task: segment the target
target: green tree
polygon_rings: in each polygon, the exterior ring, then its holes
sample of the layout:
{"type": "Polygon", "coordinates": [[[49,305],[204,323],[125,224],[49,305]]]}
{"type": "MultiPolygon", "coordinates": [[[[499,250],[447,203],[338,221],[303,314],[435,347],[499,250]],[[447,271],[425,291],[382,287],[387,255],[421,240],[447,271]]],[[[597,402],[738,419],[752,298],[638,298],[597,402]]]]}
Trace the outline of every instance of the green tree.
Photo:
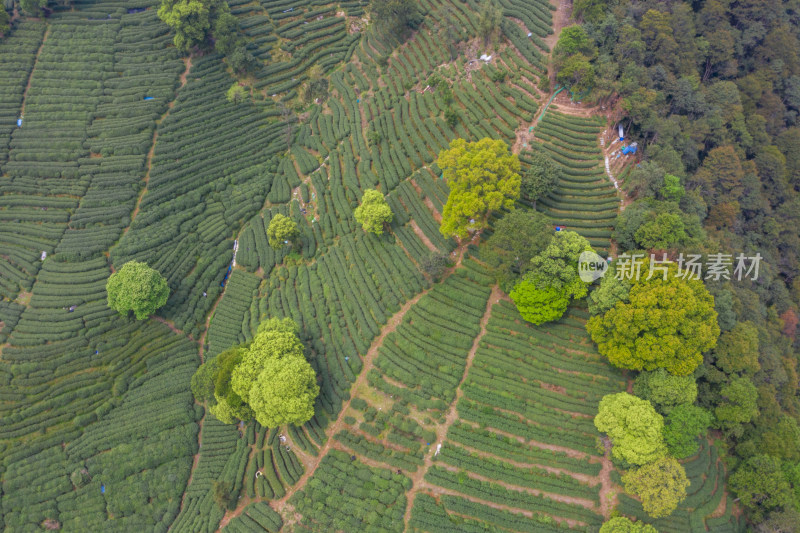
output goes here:
{"type": "MultiPolygon", "coordinates": [[[[573,14],[577,19],[588,22],[595,23],[600,22],[604,15],[609,3],[609,0],[576,0],[573,4],[573,14]]],[[[620,530],[619,533],[627,532],[628,530],[620,530]]],[[[632,532],[640,530],[630,530],[632,532]]],[[[647,533],[644,529],[642,533],[647,533]]],[[[601,531],[601,533],[608,533],[604,531],[601,531]]],[[[613,533],[617,533],[616,529],[613,533]]]]}
{"type": "Polygon", "coordinates": [[[642,225],[635,233],[635,238],[638,245],[645,249],[665,249],[672,248],[686,241],[687,237],[684,227],[683,221],[680,215],[673,213],[660,213],[652,220],[642,225]]]}
{"type": "Polygon", "coordinates": [[[0,8],[0,35],[4,36],[10,28],[10,16],[8,12],[4,8],[0,8]]]}
{"type": "Polygon", "coordinates": [[[625,517],[618,516],[610,519],[601,526],[599,533],[659,533],[652,525],[646,524],[640,521],[634,522],[625,517]]]}
{"type": "Polygon", "coordinates": [[[563,171],[561,166],[542,150],[537,150],[528,153],[526,157],[532,161],[522,174],[520,191],[522,196],[530,201],[534,202],[534,206],[538,200],[546,196],[554,190],[559,181],[563,176],[563,171]]]}
{"type": "Polygon", "coordinates": [[[520,193],[520,163],[515,154],[511,154],[505,141],[485,138],[475,142],[468,143],[463,139],[456,139],[451,142],[449,149],[441,151],[437,162],[450,188],[448,199],[443,211],[440,231],[445,237],[456,236],[463,238],[467,237],[469,230],[483,228],[490,213],[502,208],[513,209],[514,204],[520,193]]]}
{"type": "Polygon", "coordinates": [[[741,424],[750,422],[758,413],[758,392],[751,380],[745,377],[734,377],[731,381],[722,387],[720,391],[721,400],[714,410],[718,426],[726,430],[733,430],[741,424]]]}
{"type": "Polygon", "coordinates": [[[129,261],[120,269],[109,277],[106,286],[108,306],[125,317],[132,310],[137,320],[143,320],[147,318],[166,303],[169,295],[169,288],[165,279],[155,270],[151,268],[145,263],[134,261],[129,261]]]}
{"type": "Polygon", "coordinates": [[[759,346],[758,331],[755,325],[750,321],[738,322],[730,331],[724,332],[720,337],[717,345],[713,353],[714,364],[727,374],[742,373],[748,375],[753,375],[761,368],[758,360],[759,354],[759,346]]]}
{"type": "Polygon", "coordinates": [[[242,360],[247,350],[245,346],[235,346],[223,352],[216,357],[216,369],[213,375],[214,379],[214,394],[215,404],[208,407],[210,412],[219,420],[225,423],[233,423],[238,420],[248,420],[252,418],[252,411],[241,397],[236,392],[231,385],[232,375],[237,366],[242,360]]]}
{"type": "Polygon", "coordinates": [[[195,399],[198,403],[215,402],[214,394],[215,390],[215,382],[214,378],[218,368],[217,363],[218,359],[216,357],[211,359],[200,365],[194,374],[191,379],[191,390],[195,399]]]}
{"type": "Polygon", "coordinates": [[[299,426],[311,419],[314,415],[314,404],[320,389],[316,379],[316,375],[310,364],[302,357],[268,358],[250,390],[250,404],[259,423],[265,427],[275,427],[289,423],[299,426]]]}
{"type": "Polygon", "coordinates": [[[231,378],[231,387],[245,402],[249,402],[249,397],[256,379],[261,372],[266,361],[270,359],[282,359],[288,357],[296,357],[304,359],[304,347],[297,336],[298,330],[296,323],[288,318],[282,320],[274,318],[261,323],[255,336],[232,371],[231,378]]]}
{"type": "Polygon", "coordinates": [[[613,444],[612,453],[614,457],[635,465],[641,465],[653,462],[666,454],[666,448],[662,437],[663,423],[663,417],[655,411],[651,403],[624,392],[604,396],[599,403],[598,413],[594,419],[594,424],[599,431],[607,433],[613,444]]]}
{"type": "Polygon", "coordinates": [[[559,58],[563,58],[577,54],[581,54],[592,57],[596,52],[594,44],[587,33],[583,26],[575,24],[563,28],[553,51],[554,57],[559,58]]]}
{"type": "Polygon", "coordinates": [[[635,379],[633,388],[634,394],[651,402],[661,413],[668,413],[674,407],[680,404],[693,404],[697,397],[698,389],[694,377],[690,375],[686,376],[674,376],[662,368],[652,371],[643,371],[635,379]]]}
{"type": "Polygon", "coordinates": [[[502,13],[499,8],[490,1],[486,0],[483,5],[478,20],[478,34],[484,41],[484,46],[488,43],[490,38],[498,32],[502,17],[502,13]]]}
{"type": "Polygon", "coordinates": [[[681,404],[670,411],[663,432],[664,439],[670,454],[679,459],[689,457],[697,453],[699,446],[697,439],[705,434],[713,419],[713,415],[703,408],[690,404],[681,404]]]}
{"type": "Polygon", "coordinates": [[[562,317],[569,304],[569,298],[564,295],[562,291],[554,287],[537,287],[537,280],[528,280],[524,279],[515,285],[509,296],[514,302],[523,319],[537,325],[556,320],[562,317]]]}
{"type": "Polygon", "coordinates": [[[364,191],[361,203],[354,211],[354,216],[357,222],[362,225],[362,229],[367,232],[371,232],[377,235],[382,235],[384,230],[384,226],[393,220],[393,214],[382,193],[374,189],[368,189],[364,191]]]}
{"type": "MultiPolygon", "coordinates": [[[[638,370],[652,370],[663,368],[675,375],[690,375],[703,360],[702,354],[715,346],[720,332],[713,299],[700,280],[678,278],[673,267],[665,281],[658,271],[649,281],[644,274],[634,282],[629,294],[629,302],[621,302],[601,316],[594,316],[587,322],[587,329],[602,355],[606,355],[614,366],[638,370]]],[[[646,263],[642,272],[649,272],[646,263]]]]}
{"type": "Polygon", "coordinates": [[[44,8],[47,6],[48,0],[19,0],[19,4],[22,10],[27,13],[34,15],[39,15],[42,8],[44,8]]]}
{"type": "Polygon", "coordinates": [[[531,259],[544,250],[551,240],[554,232],[552,222],[544,215],[534,210],[522,209],[515,209],[494,224],[494,232],[485,242],[482,248],[481,255],[493,268],[503,290],[508,292],[524,273],[531,268],[531,259]]]}
{"type": "Polygon", "coordinates": [[[595,84],[595,76],[594,69],[588,58],[582,54],[576,54],[566,58],[558,71],[556,78],[558,83],[567,87],[572,91],[576,93],[583,93],[591,90],[595,84]]]}
{"type": "Polygon", "coordinates": [[[588,300],[588,310],[592,316],[602,315],[615,306],[619,301],[628,302],[631,283],[626,279],[622,279],[616,275],[616,262],[612,262],[599,284],[589,293],[588,300]]]}
{"type": "Polygon", "coordinates": [[[686,489],[690,484],[683,467],[674,457],[662,457],[650,463],[625,473],[622,478],[626,491],[639,497],[646,513],[653,518],[658,518],[670,515],[686,497],[686,489]]]}
{"type": "Polygon", "coordinates": [[[416,29],[422,21],[423,17],[416,0],[372,0],[368,9],[371,21],[381,30],[389,33],[396,37],[402,37],[405,32],[409,29],[416,29]]]}
{"type": "Polygon", "coordinates": [[[585,297],[588,292],[588,283],[581,280],[578,271],[578,262],[581,252],[592,251],[590,244],[585,238],[572,231],[555,232],[547,247],[540,253],[531,259],[531,269],[515,287],[510,295],[524,319],[538,325],[547,321],[558,319],[562,316],[571,300],[585,297]]]}
{"type": "Polygon", "coordinates": [[[195,46],[204,47],[216,39],[227,43],[227,36],[225,32],[231,30],[228,4],[223,0],[162,0],[158,13],[159,18],[171,27],[175,33],[174,44],[181,52],[190,52],[195,46]]]}
{"type": "Polygon", "coordinates": [[[664,185],[659,189],[658,194],[659,197],[664,200],[678,202],[684,196],[686,192],[683,186],[681,185],[681,181],[679,177],[671,174],[664,174],[664,185]]]}
{"type": "Polygon", "coordinates": [[[792,487],[783,470],[780,459],[765,454],[761,454],[752,457],[739,467],[729,478],[729,486],[738,497],[742,505],[749,509],[757,521],[763,518],[766,512],[788,505],[792,502],[792,487]]]}
{"type": "Polygon", "coordinates": [[[439,281],[446,270],[450,261],[448,255],[438,251],[436,252],[431,252],[429,256],[424,259],[420,265],[423,271],[429,275],[435,282],[439,281]]]}
{"type": "Polygon", "coordinates": [[[299,236],[299,230],[295,221],[284,215],[277,213],[270,221],[267,231],[267,235],[269,244],[272,249],[278,250],[288,243],[293,245],[299,236]]]}
{"type": "Polygon", "coordinates": [[[237,82],[234,82],[230,87],[226,93],[226,97],[228,101],[232,103],[237,104],[245,100],[248,94],[246,89],[237,82]]]}

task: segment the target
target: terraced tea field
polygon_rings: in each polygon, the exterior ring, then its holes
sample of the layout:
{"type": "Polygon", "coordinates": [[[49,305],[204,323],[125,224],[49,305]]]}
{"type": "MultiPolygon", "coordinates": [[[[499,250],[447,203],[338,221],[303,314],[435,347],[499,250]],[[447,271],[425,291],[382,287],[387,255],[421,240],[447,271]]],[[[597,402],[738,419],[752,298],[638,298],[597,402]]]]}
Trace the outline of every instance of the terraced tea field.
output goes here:
{"type": "MultiPolygon", "coordinates": [[[[626,388],[626,378],[599,356],[584,330],[587,310],[575,306],[561,321],[537,328],[523,321],[495,283],[474,244],[441,237],[438,225],[449,191],[435,160],[452,139],[502,138],[511,145],[534,124],[546,95],[537,88],[547,66],[555,7],[543,0],[499,0],[503,20],[490,62],[477,61],[478,1],[422,0],[423,24],[403,43],[379,35],[365,20],[365,1],[235,0],[228,2],[259,66],[248,80],[250,96],[237,104],[224,98],[234,79],[220,56],[210,53],[181,58],[153,0],[77,0],[41,19],[23,18],[0,43],[0,413],[0,529],[15,532],[59,527],[65,531],[275,532],[280,531],[596,531],[617,501],[625,514],[642,515],[637,503],[622,497],[608,453],[591,421],[602,395],[626,388]],[[253,337],[260,321],[288,316],[296,322],[321,388],[313,419],[299,428],[222,424],[193,400],[189,382],[199,364],[253,337]],[[114,270],[135,258],[164,273],[170,288],[169,302],[151,319],[139,322],[117,316],[106,304],[105,282],[114,270]],[[365,189],[380,188],[395,216],[385,235],[365,234],[352,217],[365,189]],[[293,218],[300,228],[299,252],[270,249],[265,231],[277,213],[293,218]],[[329,97],[316,104],[297,105],[298,90],[317,66],[329,82],[329,97]],[[452,264],[438,284],[421,267],[433,251],[448,255],[452,264]],[[229,510],[216,501],[220,485],[237,496],[229,510]]],[[[606,119],[574,116],[552,106],[533,129],[533,138],[564,167],[565,177],[538,207],[557,224],[580,232],[599,250],[607,252],[619,201],[604,173],[598,137],[606,119]]],[[[725,472],[707,446],[689,465],[695,491],[663,531],[739,530],[717,482],[725,472]]]]}

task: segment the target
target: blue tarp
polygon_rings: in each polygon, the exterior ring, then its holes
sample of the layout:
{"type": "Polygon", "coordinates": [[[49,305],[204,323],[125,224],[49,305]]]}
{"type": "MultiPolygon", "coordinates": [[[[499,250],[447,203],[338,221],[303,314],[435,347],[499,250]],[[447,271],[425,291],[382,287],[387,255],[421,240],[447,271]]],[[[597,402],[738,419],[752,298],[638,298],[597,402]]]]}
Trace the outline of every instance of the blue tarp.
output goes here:
{"type": "Polygon", "coordinates": [[[145,96],[143,99],[146,101],[152,100],[155,98],[151,96],[145,96]]]}

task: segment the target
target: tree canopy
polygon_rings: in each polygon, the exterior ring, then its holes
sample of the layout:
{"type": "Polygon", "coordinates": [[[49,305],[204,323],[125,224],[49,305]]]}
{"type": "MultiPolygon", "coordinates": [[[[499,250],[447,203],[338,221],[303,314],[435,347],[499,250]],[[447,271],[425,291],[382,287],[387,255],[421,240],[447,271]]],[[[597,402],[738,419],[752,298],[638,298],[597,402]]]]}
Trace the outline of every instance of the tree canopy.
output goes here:
{"type": "Polygon", "coordinates": [[[612,451],[613,456],[634,465],[643,465],[652,462],[666,455],[666,448],[662,437],[663,423],[663,417],[657,413],[649,402],[624,392],[604,396],[599,403],[598,413],[594,419],[594,424],[599,431],[607,433],[613,444],[612,451]]]}
{"type": "Polygon", "coordinates": [[[418,5],[417,0],[371,0],[368,11],[371,19],[379,29],[400,38],[408,29],[416,29],[422,21],[423,17],[418,5]]]}
{"type": "Polygon", "coordinates": [[[230,12],[227,2],[223,0],[162,0],[157,15],[175,31],[174,45],[183,52],[188,52],[196,46],[203,47],[217,39],[223,42],[230,31],[232,18],[236,28],[236,19],[230,12]]]}
{"type": "Polygon", "coordinates": [[[601,526],[599,533],[659,533],[652,525],[646,524],[640,521],[634,522],[625,517],[618,516],[610,519],[601,526]]]}
{"type": "Polygon", "coordinates": [[[635,378],[633,390],[636,395],[651,402],[661,413],[667,413],[674,407],[681,404],[693,404],[697,397],[698,391],[694,376],[674,376],[662,368],[652,371],[643,371],[635,378]]]}
{"type": "Polygon", "coordinates": [[[437,164],[441,169],[450,189],[448,200],[444,207],[440,231],[446,237],[454,236],[466,238],[470,230],[479,230],[485,226],[489,214],[502,208],[513,209],[515,200],[519,198],[521,179],[519,175],[520,164],[516,155],[510,152],[508,146],[504,141],[487,138],[468,143],[463,139],[452,140],[449,148],[440,152],[437,164]]]}
{"type": "Polygon", "coordinates": [[[151,268],[147,264],[136,261],[129,261],[109,277],[106,286],[108,306],[124,316],[133,311],[136,319],[143,320],[147,318],[166,303],[169,295],[169,288],[166,281],[159,272],[151,268]]]}
{"type": "Polygon", "coordinates": [[[255,336],[249,344],[234,347],[209,360],[199,367],[192,379],[192,391],[198,402],[207,402],[211,413],[222,422],[232,423],[238,420],[248,420],[254,416],[264,427],[275,427],[288,423],[300,425],[308,421],[314,414],[314,404],[319,391],[315,372],[305,358],[303,345],[297,336],[298,326],[290,319],[273,318],[261,323],[255,336]]]}
{"type": "Polygon", "coordinates": [[[663,432],[664,439],[670,454],[679,459],[690,457],[699,450],[698,437],[703,436],[713,421],[713,415],[701,407],[686,403],[677,406],[669,412],[663,432]]]}
{"type": "Polygon", "coordinates": [[[666,456],[658,459],[648,464],[627,472],[621,477],[626,491],[636,495],[641,499],[642,507],[648,515],[654,518],[658,518],[670,515],[686,497],[686,490],[690,484],[683,467],[675,458],[666,456]]]}
{"type": "Polygon", "coordinates": [[[738,468],[729,478],[729,485],[738,497],[742,505],[751,510],[757,519],[764,516],[765,512],[790,505],[793,499],[792,484],[779,459],[765,454],[759,454],[750,458],[738,468]]]}
{"type": "Polygon", "coordinates": [[[354,211],[354,216],[357,222],[362,225],[362,229],[367,232],[371,232],[377,235],[382,235],[384,230],[384,226],[393,220],[393,214],[390,207],[386,201],[383,194],[379,191],[374,189],[368,189],[364,191],[361,203],[354,211]]]}
{"type": "Polygon", "coordinates": [[[607,311],[616,306],[618,301],[629,302],[628,296],[631,288],[631,284],[628,280],[617,276],[616,271],[615,262],[612,262],[600,282],[588,295],[588,310],[592,316],[605,314],[607,311]]]}
{"type": "Polygon", "coordinates": [[[502,289],[509,292],[516,282],[532,267],[531,262],[532,258],[543,251],[550,242],[554,233],[552,222],[544,215],[534,210],[522,209],[516,209],[501,218],[494,224],[493,233],[482,246],[481,255],[493,268],[502,289]]]}
{"type": "Polygon", "coordinates": [[[531,259],[531,267],[520,282],[516,285],[510,294],[523,318],[535,324],[539,324],[560,318],[566,310],[570,301],[586,297],[589,284],[580,279],[578,268],[580,253],[592,250],[588,240],[573,231],[555,232],[546,248],[531,259]]]}
{"type": "Polygon", "coordinates": [[[646,280],[649,269],[645,265],[639,280],[634,280],[629,295],[629,302],[619,302],[602,316],[594,316],[587,322],[587,329],[598,346],[598,350],[616,366],[636,370],[652,370],[663,368],[675,375],[690,375],[703,360],[702,354],[715,346],[720,333],[713,298],[700,280],[679,278],[675,274],[675,269],[670,268],[665,280],[662,273],[656,272],[650,280],[646,280]]]}
{"type": "Polygon", "coordinates": [[[539,149],[530,151],[524,157],[530,161],[524,170],[521,175],[521,186],[520,191],[522,196],[528,200],[534,202],[546,196],[553,191],[559,180],[563,175],[562,167],[549,156],[544,150],[539,149]]]}
{"type": "Polygon", "coordinates": [[[278,213],[273,216],[267,229],[267,235],[269,244],[272,249],[278,250],[287,244],[294,244],[299,236],[299,230],[296,222],[290,218],[282,214],[278,213]]]}

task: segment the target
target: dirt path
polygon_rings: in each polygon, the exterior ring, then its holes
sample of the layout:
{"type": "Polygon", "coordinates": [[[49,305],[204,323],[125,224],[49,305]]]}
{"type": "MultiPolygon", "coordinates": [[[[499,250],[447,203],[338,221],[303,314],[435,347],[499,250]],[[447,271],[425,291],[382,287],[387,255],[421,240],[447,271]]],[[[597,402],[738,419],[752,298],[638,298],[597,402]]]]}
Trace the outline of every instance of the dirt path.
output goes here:
{"type": "MultiPolygon", "coordinates": [[[[190,485],[193,479],[193,475],[198,465],[200,457],[200,443],[202,443],[202,439],[203,423],[205,419],[206,415],[205,412],[203,416],[198,423],[199,428],[198,435],[198,452],[194,455],[189,477],[186,485],[187,489],[190,485]]],[[[183,509],[185,500],[188,490],[184,490],[182,495],[179,510],[179,514],[183,509]]]]}
{"type": "Polygon", "coordinates": [[[420,239],[427,248],[433,252],[439,251],[436,247],[425,234],[417,224],[414,220],[410,220],[409,224],[414,232],[420,239]]]}
{"type": "Polygon", "coordinates": [[[436,436],[435,446],[431,446],[424,459],[423,465],[417,472],[410,476],[412,481],[412,489],[406,493],[407,503],[404,519],[407,529],[411,516],[411,511],[415,497],[421,486],[425,475],[432,464],[438,445],[444,443],[448,429],[458,417],[457,404],[463,394],[462,388],[473,362],[481,340],[485,334],[492,308],[495,304],[500,302],[502,293],[498,287],[494,286],[487,302],[484,314],[480,322],[480,330],[467,356],[464,371],[456,391],[455,397],[442,424],[438,424],[435,430],[436,436]]]}
{"type": "Polygon", "coordinates": [[[176,327],[173,322],[169,321],[162,317],[158,316],[151,316],[152,319],[165,325],[172,331],[175,333],[190,339],[190,340],[195,341],[192,336],[184,332],[176,327]]]}
{"type": "MultiPolygon", "coordinates": [[[[512,512],[532,519],[536,515],[544,514],[537,511],[535,514],[530,511],[481,499],[473,496],[460,493],[456,491],[432,485],[423,480],[422,487],[425,491],[437,497],[443,495],[449,495],[454,496],[496,509],[512,512]]],[[[556,516],[550,515],[555,521],[567,523],[571,527],[587,525],[583,522],[572,519],[566,519],[556,516]]]]}
{"type": "MultiPolygon", "coordinates": [[[[122,238],[127,233],[132,226],[139,211],[141,202],[148,189],[152,166],[152,162],[158,137],[158,126],[169,114],[174,105],[176,99],[174,97],[169,103],[167,109],[157,121],[154,129],[149,151],[146,157],[145,166],[146,170],[144,178],[144,185],[137,197],[135,205],[131,215],[130,223],[124,229],[122,233],[122,238]]],[[[176,92],[176,97],[178,92],[186,83],[188,74],[192,66],[191,57],[184,58],[185,69],[179,78],[180,84],[176,92]]]]}
{"type": "Polygon", "coordinates": [[[21,118],[24,114],[28,92],[31,86],[32,80],[37,67],[40,54],[48,38],[50,31],[49,25],[47,25],[40,45],[35,55],[33,66],[29,75],[24,91],[19,115],[21,118]]]}
{"type": "Polygon", "coordinates": [[[288,488],[284,497],[272,502],[275,510],[281,512],[290,498],[298,491],[302,489],[314,473],[322,458],[326,455],[333,445],[334,441],[333,436],[345,427],[344,419],[352,400],[356,395],[357,391],[367,383],[367,375],[372,368],[379,349],[387,335],[396,330],[411,307],[432,289],[426,289],[407,301],[395,315],[391,317],[380,333],[373,341],[369,349],[363,358],[363,368],[350,389],[350,397],[343,405],[336,420],[325,430],[326,442],[320,449],[317,457],[312,458],[305,472],[294,486],[288,488]]]}
{"type": "Polygon", "coordinates": [[[606,520],[610,519],[611,511],[618,505],[617,493],[614,491],[610,475],[614,467],[611,458],[611,443],[609,437],[603,437],[603,443],[605,450],[604,455],[601,461],[602,467],[600,474],[598,475],[601,485],[599,496],[600,504],[600,510],[606,520]]]}

